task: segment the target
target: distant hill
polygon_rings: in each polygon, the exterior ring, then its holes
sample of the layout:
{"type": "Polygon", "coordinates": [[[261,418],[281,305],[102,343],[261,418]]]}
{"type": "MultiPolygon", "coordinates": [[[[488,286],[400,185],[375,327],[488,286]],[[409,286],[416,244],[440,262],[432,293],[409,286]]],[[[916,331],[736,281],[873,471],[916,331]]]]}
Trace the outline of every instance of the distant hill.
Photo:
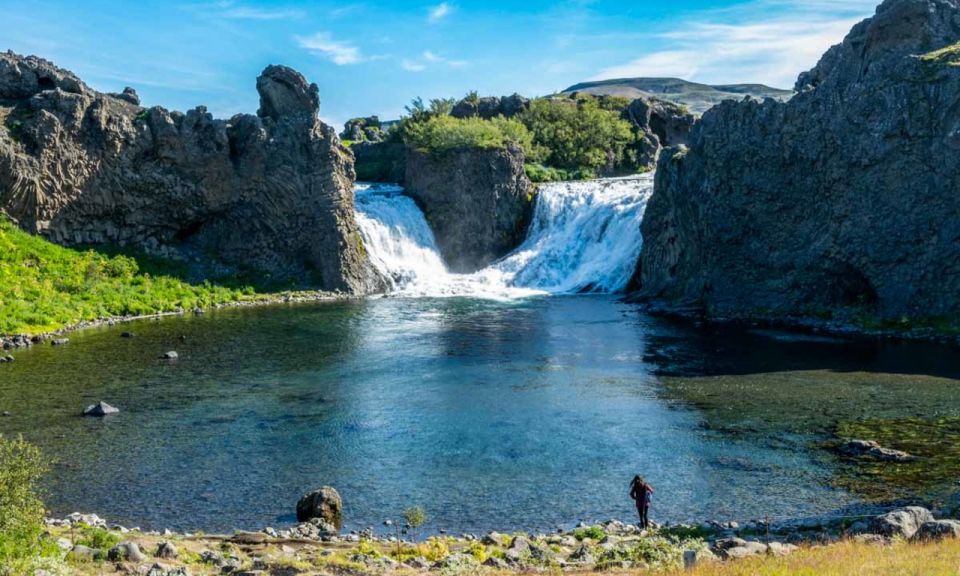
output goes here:
{"type": "Polygon", "coordinates": [[[686,105],[691,111],[700,114],[721,101],[731,99],[739,100],[748,95],[758,98],[768,97],[783,100],[789,99],[793,95],[793,91],[774,88],[759,84],[706,85],[675,78],[624,78],[580,83],[565,89],[563,93],[579,92],[600,95],[622,96],[632,99],[643,97],[654,97],[674,101],[686,105]]]}

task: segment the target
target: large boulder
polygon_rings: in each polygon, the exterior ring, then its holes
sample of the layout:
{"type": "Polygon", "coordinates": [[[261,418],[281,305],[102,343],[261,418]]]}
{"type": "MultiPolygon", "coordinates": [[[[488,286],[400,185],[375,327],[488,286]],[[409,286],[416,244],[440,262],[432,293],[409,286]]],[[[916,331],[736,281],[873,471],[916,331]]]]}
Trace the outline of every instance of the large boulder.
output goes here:
{"type": "Polygon", "coordinates": [[[929,510],[916,506],[912,506],[892,511],[877,517],[872,521],[871,532],[889,537],[900,537],[906,539],[912,538],[923,524],[934,521],[934,517],[929,510]]]}
{"type": "Polygon", "coordinates": [[[298,522],[307,522],[314,518],[319,519],[331,525],[337,530],[342,529],[342,501],[338,492],[333,487],[325,486],[305,494],[298,502],[296,511],[298,522]]]}
{"type": "Polygon", "coordinates": [[[72,74],[44,60],[8,52],[0,55],[0,116],[6,125],[0,131],[0,210],[25,230],[64,245],[129,245],[150,254],[181,261],[196,280],[251,272],[266,280],[358,293],[376,289],[380,285],[364,254],[354,216],[352,155],[342,147],[333,129],[318,121],[318,89],[293,69],[269,65],[256,82],[261,101],[259,115],[238,115],[228,120],[217,120],[201,106],[185,113],[140,107],[134,91],[111,95],[94,92],[72,74]]]}
{"type": "Polygon", "coordinates": [[[533,208],[532,196],[533,186],[524,171],[524,154],[519,148],[485,149],[470,148],[439,154],[432,154],[410,149],[407,154],[405,185],[406,191],[422,209],[434,233],[439,250],[448,268],[454,272],[466,273],[481,269],[510,252],[523,241],[533,208]]]}
{"type": "Polygon", "coordinates": [[[945,539],[960,539],[960,522],[952,520],[935,520],[922,523],[912,538],[924,541],[937,541],[945,539]]]}
{"type": "Polygon", "coordinates": [[[791,101],[727,101],[706,112],[689,135],[689,148],[676,147],[660,156],[654,193],[641,224],[644,241],[639,269],[639,297],[668,307],[722,318],[782,318],[786,316],[893,319],[960,318],[960,153],[960,47],[960,2],[956,0],[885,0],[874,17],[857,24],[843,42],[830,49],[814,69],[800,76],[791,101]]]}

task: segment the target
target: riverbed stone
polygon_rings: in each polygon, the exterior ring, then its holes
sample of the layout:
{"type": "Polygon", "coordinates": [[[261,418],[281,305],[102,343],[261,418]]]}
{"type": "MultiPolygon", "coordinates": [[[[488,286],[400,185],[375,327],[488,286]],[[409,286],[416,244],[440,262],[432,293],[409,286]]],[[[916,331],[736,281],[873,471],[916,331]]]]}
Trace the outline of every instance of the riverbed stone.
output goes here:
{"type": "Polygon", "coordinates": [[[960,538],[960,522],[952,520],[936,520],[922,523],[913,537],[915,540],[930,541],[937,541],[947,539],[955,539],[960,538]]]}
{"type": "Polygon", "coordinates": [[[61,338],[59,339],[55,339],[51,341],[51,345],[56,347],[63,346],[69,343],[69,339],[67,338],[61,338]]]}
{"type": "Polygon", "coordinates": [[[839,450],[841,454],[852,457],[867,458],[885,462],[907,462],[915,460],[916,457],[906,452],[898,450],[882,447],[877,441],[857,440],[849,440],[840,446],[839,450]]]}
{"type": "Polygon", "coordinates": [[[168,351],[161,355],[159,359],[168,360],[176,360],[179,358],[179,354],[175,351],[168,351]]]}
{"type": "Polygon", "coordinates": [[[340,495],[333,487],[324,486],[316,490],[306,493],[298,502],[296,510],[298,522],[305,522],[315,518],[326,521],[338,531],[342,528],[342,501],[340,495]]]}
{"type": "Polygon", "coordinates": [[[179,557],[179,552],[176,546],[170,542],[160,542],[155,554],[156,558],[169,559],[175,559],[179,557]]]}
{"type": "Polygon", "coordinates": [[[95,404],[90,405],[83,411],[83,415],[89,417],[104,417],[110,415],[120,413],[119,409],[103,401],[100,401],[95,404]]]}
{"type": "Polygon", "coordinates": [[[108,559],[112,561],[142,562],[148,558],[142,552],[136,542],[128,541],[124,541],[110,549],[107,554],[108,559]]]}
{"type": "Polygon", "coordinates": [[[929,510],[916,506],[909,506],[904,508],[892,511],[875,518],[871,527],[872,531],[887,537],[900,537],[907,539],[913,537],[923,523],[935,521],[929,510]]]}

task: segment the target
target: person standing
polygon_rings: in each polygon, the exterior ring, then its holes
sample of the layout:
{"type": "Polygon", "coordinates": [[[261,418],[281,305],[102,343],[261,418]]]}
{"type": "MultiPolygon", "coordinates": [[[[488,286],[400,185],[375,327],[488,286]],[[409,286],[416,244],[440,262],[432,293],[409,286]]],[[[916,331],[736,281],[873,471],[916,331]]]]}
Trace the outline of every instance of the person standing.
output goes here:
{"type": "Polygon", "coordinates": [[[641,528],[645,529],[649,529],[649,523],[648,514],[651,501],[651,497],[654,491],[653,487],[649,484],[640,476],[636,475],[633,479],[630,486],[630,496],[635,502],[640,519],[641,528]]]}

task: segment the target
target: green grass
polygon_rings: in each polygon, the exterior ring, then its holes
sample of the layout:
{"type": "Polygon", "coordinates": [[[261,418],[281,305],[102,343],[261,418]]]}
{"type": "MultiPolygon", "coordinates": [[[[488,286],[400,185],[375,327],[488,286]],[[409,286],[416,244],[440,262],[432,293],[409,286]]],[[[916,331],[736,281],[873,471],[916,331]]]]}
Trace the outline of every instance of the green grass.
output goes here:
{"type": "Polygon", "coordinates": [[[132,315],[141,315],[232,302],[250,297],[254,292],[251,288],[217,286],[209,283],[192,284],[181,279],[185,274],[180,267],[160,260],[61,247],[20,230],[7,220],[0,218],[0,334],[37,334],[99,318],[132,315]]]}
{"type": "Polygon", "coordinates": [[[930,63],[943,64],[951,66],[960,66],[960,41],[949,46],[921,55],[920,60],[925,63],[930,63]]]}

